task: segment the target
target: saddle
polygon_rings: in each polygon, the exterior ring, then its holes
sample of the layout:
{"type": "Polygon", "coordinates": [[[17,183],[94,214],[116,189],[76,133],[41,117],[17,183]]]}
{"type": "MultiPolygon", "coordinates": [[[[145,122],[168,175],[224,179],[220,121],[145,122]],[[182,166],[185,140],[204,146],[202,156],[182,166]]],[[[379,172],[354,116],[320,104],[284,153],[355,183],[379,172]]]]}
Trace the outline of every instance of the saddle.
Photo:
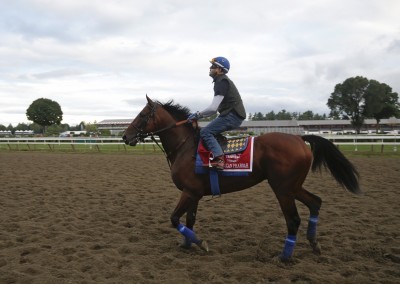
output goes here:
{"type": "Polygon", "coordinates": [[[222,149],[225,155],[228,154],[236,153],[244,151],[247,147],[249,139],[249,137],[236,137],[238,138],[233,137],[229,137],[229,138],[220,134],[216,136],[216,138],[222,149]]]}
{"type": "MultiPolygon", "coordinates": [[[[216,138],[222,149],[224,153],[225,163],[225,167],[223,172],[227,171],[234,172],[252,172],[253,148],[253,141],[254,137],[236,137],[228,138],[222,135],[218,135],[216,138]]],[[[202,140],[200,140],[197,152],[196,165],[200,167],[210,167],[210,161],[214,158],[211,152],[207,149],[202,140]]]]}

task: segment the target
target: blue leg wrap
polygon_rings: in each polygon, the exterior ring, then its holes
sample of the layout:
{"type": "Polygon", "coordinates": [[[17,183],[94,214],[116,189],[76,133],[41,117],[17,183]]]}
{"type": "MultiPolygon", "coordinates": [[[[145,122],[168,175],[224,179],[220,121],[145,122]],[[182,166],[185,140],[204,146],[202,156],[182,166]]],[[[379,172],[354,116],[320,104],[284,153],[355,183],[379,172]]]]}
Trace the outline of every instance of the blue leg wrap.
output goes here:
{"type": "Polygon", "coordinates": [[[319,216],[310,216],[309,219],[307,233],[307,238],[309,239],[311,238],[315,238],[317,229],[318,217],[319,216]]]}
{"type": "Polygon", "coordinates": [[[292,256],[296,242],[296,238],[297,239],[295,235],[288,235],[285,241],[284,250],[283,248],[282,257],[284,259],[288,259],[292,256]]]}
{"type": "Polygon", "coordinates": [[[200,242],[200,240],[198,240],[194,232],[182,224],[179,224],[177,228],[178,231],[185,237],[185,241],[188,242],[194,242],[192,243],[199,244],[200,242]]]}

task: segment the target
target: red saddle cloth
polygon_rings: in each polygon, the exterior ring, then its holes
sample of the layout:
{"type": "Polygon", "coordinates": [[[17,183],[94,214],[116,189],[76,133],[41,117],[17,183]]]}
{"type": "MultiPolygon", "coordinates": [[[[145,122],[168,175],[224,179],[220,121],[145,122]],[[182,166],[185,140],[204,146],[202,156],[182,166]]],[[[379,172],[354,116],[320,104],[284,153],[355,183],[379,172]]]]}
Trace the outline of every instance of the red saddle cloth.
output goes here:
{"type": "MultiPolygon", "coordinates": [[[[224,171],[235,172],[251,172],[253,163],[253,143],[254,137],[246,137],[240,138],[228,139],[223,147],[224,152],[225,164],[224,171]]],[[[200,141],[198,148],[198,154],[201,160],[204,167],[210,167],[210,162],[213,158],[211,152],[207,150],[203,144],[203,141],[200,141]]]]}

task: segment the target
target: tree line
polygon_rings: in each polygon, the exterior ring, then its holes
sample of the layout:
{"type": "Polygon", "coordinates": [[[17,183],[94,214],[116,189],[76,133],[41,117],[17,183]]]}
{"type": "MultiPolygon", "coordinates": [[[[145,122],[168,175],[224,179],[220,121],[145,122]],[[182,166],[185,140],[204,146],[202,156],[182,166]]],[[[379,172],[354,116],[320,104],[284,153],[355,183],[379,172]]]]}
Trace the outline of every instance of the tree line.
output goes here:
{"type": "Polygon", "coordinates": [[[264,116],[261,112],[257,112],[253,114],[249,114],[248,119],[249,120],[253,121],[272,120],[293,120],[291,119],[300,120],[323,120],[327,119],[327,115],[325,114],[319,115],[321,114],[314,113],[310,110],[303,112],[304,113],[298,112],[288,112],[284,109],[276,113],[273,111],[268,112],[264,116]]]}
{"type": "MultiPolygon", "coordinates": [[[[45,134],[49,136],[58,136],[60,133],[68,131],[80,131],[83,129],[90,133],[97,133],[97,129],[96,122],[92,123],[88,123],[83,121],[78,124],[79,125],[73,126],[68,125],[70,124],[64,123],[66,124],[60,123],[59,125],[55,124],[47,127],[45,134]]],[[[11,124],[7,126],[0,124],[0,131],[10,131],[13,135],[17,131],[27,131],[31,130],[37,134],[43,134],[44,130],[44,127],[36,123],[20,123],[15,126],[11,124]]],[[[102,133],[103,135],[107,135],[106,133],[102,133]]]]}

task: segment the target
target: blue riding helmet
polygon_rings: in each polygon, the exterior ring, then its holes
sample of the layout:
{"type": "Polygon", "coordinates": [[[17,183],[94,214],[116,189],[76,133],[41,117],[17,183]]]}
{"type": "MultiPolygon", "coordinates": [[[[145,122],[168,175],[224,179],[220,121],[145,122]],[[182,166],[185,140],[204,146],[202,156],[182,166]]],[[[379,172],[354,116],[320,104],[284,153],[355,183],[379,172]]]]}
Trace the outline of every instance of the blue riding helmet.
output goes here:
{"type": "Polygon", "coordinates": [[[230,64],[228,60],[224,57],[215,57],[210,60],[210,64],[211,63],[220,67],[225,70],[226,73],[228,73],[230,68],[230,64]]]}

